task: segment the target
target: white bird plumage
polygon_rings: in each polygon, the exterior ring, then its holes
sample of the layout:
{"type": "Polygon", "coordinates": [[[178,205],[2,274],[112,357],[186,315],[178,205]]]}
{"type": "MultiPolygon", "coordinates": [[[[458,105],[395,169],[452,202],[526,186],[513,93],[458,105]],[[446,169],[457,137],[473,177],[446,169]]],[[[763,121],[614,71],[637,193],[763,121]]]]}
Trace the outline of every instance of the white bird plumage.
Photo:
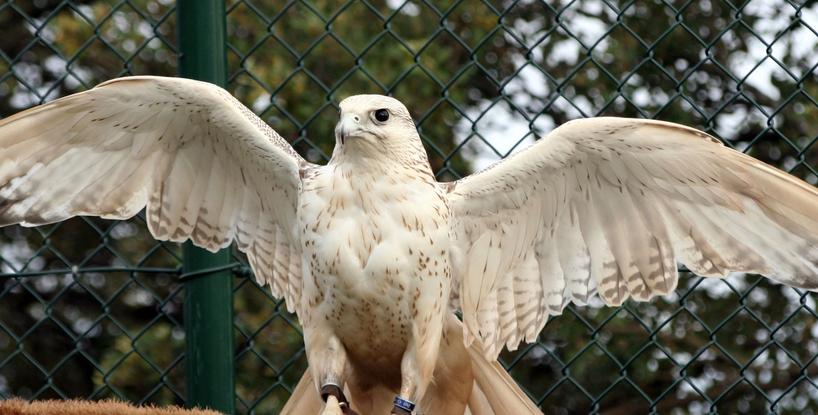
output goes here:
{"type": "Polygon", "coordinates": [[[630,297],[643,302],[675,290],[678,281],[677,260],[701,276],[723,277],[732,271],[759,273],[794,287],[818,289],[818,193],[813,186],[725,146],[711,136],[691,128],[665,122],[602,117],[568,122],[529,148],[487,170],[450,184],[449,199],[452,207],[458,246],[463,253],[460,267],[461,300],[467,339],[479,338],[489,357],[495,357],[504,345],[514,349],[522,340],[533,341],[550,315],[560,314],[569,301],[584,304],[597,292],[608,305],[620,305],[630,297]]]}
{"type": "Polygon", "coordinates": [[[235,240],[242,251],[246,252],[258,279],[269,284],[276,296],[286,298],[289,310],[293,310],[300,293],[300,251],[291,231],[299,190],[299,167],[305,162],[278,134],[225,91],[211,84],[192,80],[143,76],[122,78],[106,82],[91,90],[59,99],[0,121],[0,226],[16,223],[31,226],[56,222],[78,215],[91,215],[111,219],[128,219],[144,208],[149,229],[156,239],[181,242],[190,239],[197,245],[214,252],[235,240]]]}
{"type": "MultiPolygon", "coordinates": [[[[678,124],[636,119],[598,118],[568,122],[525,150],[484,171],[451,183],[436,183],[408,110],[395,99],[373,95],[352,97],[342,102],[336,149],[327,167],[306,162],[274,131],[221,88],[192,80],[156,77],[131,77],[110,81],[88,91],[60,99],[0,121],[0,224],[41,225],[81,214],[116,219],[131,217],[144,207],[150,231],[157,239],[192,242],[214,251],[234,241],[248,256],[257,279],[269,285],[302,320],[311,371],[303,382],[346,384],[355,405],[373,413],[390,409],[389,392],[420,401],[421,410],[448,413],[479,412],[516,413],[537,411],[494,361],[502,348],[536,340],[548,317],[560,313],[568,302],[585,303],[598,292],[606,304],[617,305],[629,298],[643,301],[676,289],[678,260],[700,275],[722,277],[731,271],[761,273],[785,284],[813,290],[818,288],[818,191],[806,183],[725,146],[707,134],[678,124]],[[463,311],[463,326],[453,318],[453,307],[463,311]],[[387,109],[389,121],[374,112],[387,109]]],[[[301,387],[288,408],[292,414],[314,405],[318,395],[301,387]]]]}

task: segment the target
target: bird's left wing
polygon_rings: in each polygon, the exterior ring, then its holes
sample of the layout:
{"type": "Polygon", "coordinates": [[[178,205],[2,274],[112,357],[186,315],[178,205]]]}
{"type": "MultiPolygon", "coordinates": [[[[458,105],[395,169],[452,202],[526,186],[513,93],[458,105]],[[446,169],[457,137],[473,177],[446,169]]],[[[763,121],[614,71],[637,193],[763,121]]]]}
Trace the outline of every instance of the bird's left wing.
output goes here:
{"type": "Polygon", "coordinates": [[[490,357],[495,357],[504,344],[513,349],[521,340],[534,341],[550,315],[560,314],[567,302],[586,303],[597,291],[609,305],[618,305],[630,297],[643,301],[676,289],[678,260],[699,275],[721,277],[732,271],[759,273],[795,287],[818,289],[818,192],[812,186],[748,156],[723,146],[717,139],[695,129],[658,121],[614,118],[597,118],[567,122],[531,147],[482,172],[446,185],[453,217],[455,289],[462,309],[467,343],[477,337],[490,357]]]}
{"type": "Polygon", "coordinates": [[[189,239],[196,245],[215,251],[236,240],[239,248],[246,252],[259,282],[270,283],[274,296],[286,298],[289,310],[294,310],[301,286],[299,244],[292,238],[300,184],[300,169],[311,168],[279,135],[224,90],[214,85],[187,79],[158,77],[130,77],[112,80],[87,91],[65,97],[0,120],[0,226],[18,223],[28,226],[57,222],[77,215],[90,215],[113,219],[129,218],[145,208],[149,231],[160,240],[183,241],[189,239]]]}

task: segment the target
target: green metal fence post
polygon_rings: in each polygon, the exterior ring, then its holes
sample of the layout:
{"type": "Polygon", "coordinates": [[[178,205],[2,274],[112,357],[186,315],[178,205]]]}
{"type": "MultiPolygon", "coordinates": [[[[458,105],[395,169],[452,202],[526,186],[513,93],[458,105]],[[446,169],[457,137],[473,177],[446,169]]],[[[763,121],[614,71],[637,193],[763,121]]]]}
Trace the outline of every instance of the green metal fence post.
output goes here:
{"type": "MultiPolygon", "coordinates": [[[[232,286],[233,278],[228,270],[188,281],[185,288],[185,325],[187,344],[186,362],[187,396],[187,406],[205,407],[228,413],[234,413],[233,318],[232,286]]],[[[180,76],[210,82],[222,86],[226,84],[225,0],[178,0],[177,5],[180,63],[180,76]]],[[[226,265],[232,262],[229,249],[213,254],[187,243],[183,247],[185,273],[226,265]]]]}

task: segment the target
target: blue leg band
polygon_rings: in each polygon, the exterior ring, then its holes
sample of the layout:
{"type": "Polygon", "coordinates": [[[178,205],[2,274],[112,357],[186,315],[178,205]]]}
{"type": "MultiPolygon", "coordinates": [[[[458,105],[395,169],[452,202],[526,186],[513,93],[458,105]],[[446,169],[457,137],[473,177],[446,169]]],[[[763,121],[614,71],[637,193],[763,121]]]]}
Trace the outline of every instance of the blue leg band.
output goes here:
{"type": "Polygon", "coordinates": [[[395,407],[406,411],[411,413],[415,408],[416,404],[412,402],[399,396],[396,396],[393,403],[395,407]]]}

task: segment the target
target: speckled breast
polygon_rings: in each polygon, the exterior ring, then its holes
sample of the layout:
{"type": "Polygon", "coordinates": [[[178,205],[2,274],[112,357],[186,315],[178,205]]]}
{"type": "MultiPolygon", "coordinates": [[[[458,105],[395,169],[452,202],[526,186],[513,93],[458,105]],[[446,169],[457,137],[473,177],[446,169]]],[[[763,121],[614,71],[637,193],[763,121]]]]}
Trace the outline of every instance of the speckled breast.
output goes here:
{"type": "Polygon", "coordinates": [[[316,325],[327,325],[347,347],[351,360],[382,367],[399,364],[409,338],[427,330],[430,321],[444,310],[448,295],[450,274],[447,247],[449,234],[446,219],[449,211],[435,186],[420,182],[399,183],[388,177],[355,177],[354,181],[337,172],[306,183],[299,212],[304,256],[305,281],[304,298],[315,311],[316,325]]]}

